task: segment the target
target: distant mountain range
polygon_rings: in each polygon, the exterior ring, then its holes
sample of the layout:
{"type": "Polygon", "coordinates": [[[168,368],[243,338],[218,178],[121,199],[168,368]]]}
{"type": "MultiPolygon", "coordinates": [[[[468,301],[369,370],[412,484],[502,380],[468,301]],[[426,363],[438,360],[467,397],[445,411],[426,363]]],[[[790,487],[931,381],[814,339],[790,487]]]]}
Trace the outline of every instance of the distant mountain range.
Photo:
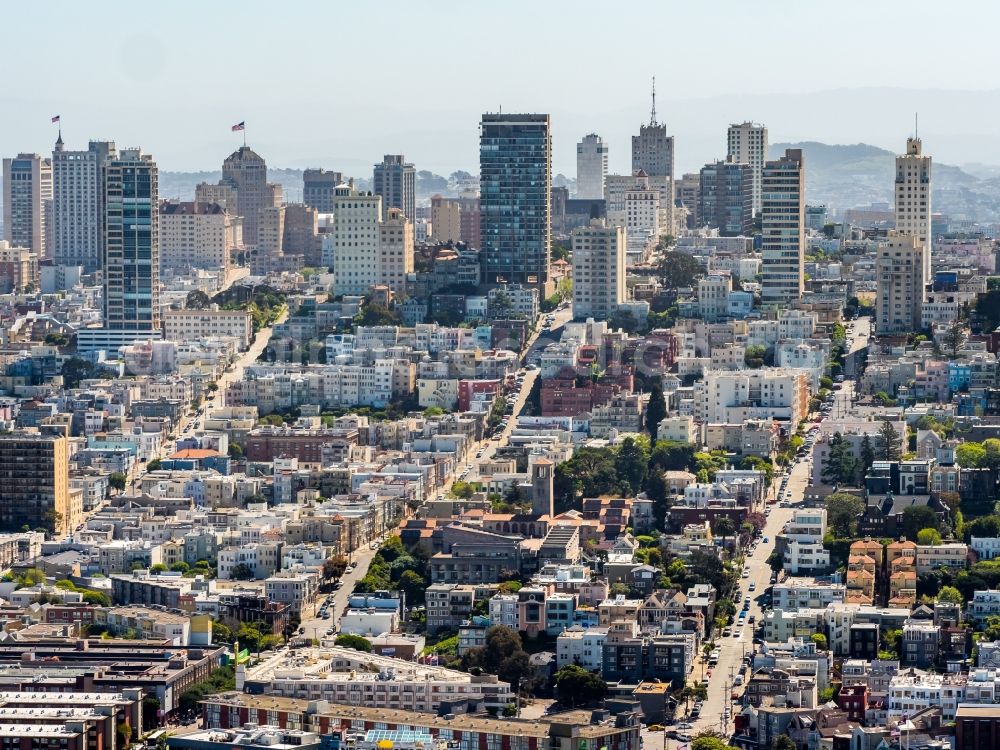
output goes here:
{"type": "MultiPolygon", "coordinates": [[[[806,183],[807,201],[812,204],[825,204],[834,211],[868,205],[874,202],[892,203],[896,153],[867,144],[833,145],[815,142],[771,144],[769,152],[770,158],[778,158],[788,148],[802,149],[806,167],[806,183]]],[[[985,165],[970,165],[967,169],[934,162],[932,174],[932,209],[956,219],[967,219],[982,222],[1000,221],[1000,169],[985,165]]]]}

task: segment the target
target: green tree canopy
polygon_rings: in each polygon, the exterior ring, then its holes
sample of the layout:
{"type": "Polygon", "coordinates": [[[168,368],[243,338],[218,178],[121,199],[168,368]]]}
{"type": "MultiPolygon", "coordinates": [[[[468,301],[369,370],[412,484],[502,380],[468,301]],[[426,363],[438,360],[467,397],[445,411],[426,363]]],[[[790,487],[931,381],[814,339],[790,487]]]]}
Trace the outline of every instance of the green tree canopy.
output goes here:
{"type": "Polygon", "coordinates": [[[606,682],[599,676],[577,665],[567,665],[558,671],[555,676],[555,684],[561,701],[576,703],[593,703],[603,699],[607,691],[606,682]]]}
{"type": "Polygon", "coordinates": [[[340,646],[362,652],[368,653],[372,653],[372,643],[367,639],[361,636],[353,634],[344,633],[337,636],[335,640],[335,645],[340,646]]]}
{"type": "Polygon", "coordinates": [[[951,586],[943,586],[938,592],[937,597],[939,601],[957,604],[964,605],[965,601],[961,593],[955,588],[951,586]]]}
{"type": "Polygon", "coordinates": [[[693,256],[677,251],[667,251],[662,254],[659,269],[659,276],[664,287],[669,290],[675,290],[679,288],[692,286],[696,280],[703,272],[702,266],[693,256]]]}
{"type": "Polygon", "coordinates": [[[829,450],[821,472],[822,479],[829,484],[846,485],[853,485],[857,477],[857,460],[854,456],[850,443],[840,432],[835,432],[830,441],[829,450]]]}
{"type": "Polygon", "coordinates": [[[656,441],[659,423],[666,417],[667,413],[665,398],[659,382],[658,381],[653,384],[645,415],[645,420],[646,428],[652,441],[656,441]]]}
{"type": "Polygon", "coordinates": [[[864,501],[857,495],[837,491],[826,498],[826,505],[828,525],[834,536],[841,538],[850,538],[856,536],[859,516],[864,512],[865,506],[864,501]]]}
{"type": "Polygon", "coordinates": [[[940,544],[942,539],[939,531],[935,528],[923,528],[917,534],[916,544],[927,546],[935,546],[940,544]]]}
{"type": "Polygon", "coordinates": [[[919,534],[922,530],[931,529],[937,529],[938,523],[938,518],[936,514],[932,509],[925,505],[913,505],[905,508],[902,515],[902,530],[907,539],[916,542],[919,534]]]}
{"type": "Polygon", "coordinates": [[[878,432],[875,446],[876,456],[881,460],[892,461],[900,459],[902,454],[902,440],[894,425],[890,422],[884,421],[878,432]]]}

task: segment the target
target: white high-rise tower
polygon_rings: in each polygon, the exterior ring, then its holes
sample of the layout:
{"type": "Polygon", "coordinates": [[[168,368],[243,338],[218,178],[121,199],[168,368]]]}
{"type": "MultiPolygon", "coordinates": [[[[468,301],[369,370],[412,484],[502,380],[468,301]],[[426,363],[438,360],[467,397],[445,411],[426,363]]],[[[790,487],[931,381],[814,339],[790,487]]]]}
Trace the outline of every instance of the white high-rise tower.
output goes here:
{"type": "Polygon", "coordinates": [[[576,197],[580,199],[604,199],[604,183],[608,170],[608,148],[599,135],[591,133],[585,136],[577,145],[577,192],[576,197]]]}
{"type": "Polygon", "coordinates": [[[752,197],[753,211],[755,215],[761,211],[762,201],[762,193],[761,186],[763,167],[767,159],[768,143],[768,132],[766,126],[750,122],[745,122],[740,124],[731,124],[728,129],[727,138],[727,154],[733,162],[750,164],[752,172],[752,197]]]}

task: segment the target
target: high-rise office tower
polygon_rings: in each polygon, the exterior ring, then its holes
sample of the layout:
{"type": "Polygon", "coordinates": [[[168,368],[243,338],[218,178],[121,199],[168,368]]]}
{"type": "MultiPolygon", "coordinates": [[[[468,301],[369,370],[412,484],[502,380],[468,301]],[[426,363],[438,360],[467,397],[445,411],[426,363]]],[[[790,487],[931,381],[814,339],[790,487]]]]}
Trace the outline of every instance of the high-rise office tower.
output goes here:
{"type": "Polygon", "coordinates": [[[804,206],[805,188],[803,155],[801,149],[787,149],[784,156],[778,160],[765,162],[762,175],[762,305],[785,305],[801,298],[804,288],[804,263],[805,223],[804,206]]]}
{"type": "Polygon", "coordinates": [[[488,114],[482,116],[480,140],[480,163],[481,255],[485,284],[519,283],[536,286],[546,292],[550,286],[551,197],[552,157],[550,119],[548,114],[488,114]]]}
{"type": "Polygon", "coordinates": [[[392,155],[386,154],[382,163],[374,165],[373,176],[373,192],[382,197],[382,216],[383,220],[387,217],[389,208],[399,208],[411,222],[416,220],[416,171],[413,163],[406,163],[403,155],[392,155]]]}
{"type": "Polygon", "coordinates": [[[283,245],[283,252],[288,255],[302,255],[305,265],[311,267],[322,265],[322,240],[319,234],[318,209],[307,204],[293,203],[285,205],[285,215],[283,245]]]}
{"type": "Polygon", "coordinates": [[[604,220],[593,219],[588,226],[575,229],[571,232],[573,277],[573,314],[575,318],[593,318],[597,320],[607,320],[626,299],[626,273],[625,269],[626,231],[621,225],[608,226],[604,220]]]}
{"type": "Polygon", "coordinates": [[[876,312],[876,331],[879,335],[912,333],[922,328],[922,305],[925,299],[924,266],[925,246],[916,233],[890,231],[885,242],[879,243],[876,259],[877,287],[876,312]]]}
{"type": "Polygon", "coordinates": [[[749,164],[734,163],[728,160],[708,164],[700,171],[698,215],[703,223],[718,229],[721,236],[732,236],[749,235],[753,228],[752,199],[752,170],[749,164]]]}
{"type": "Polygon", "coordinates": [[[604,180],[608,172],[608,147],[598,134],[587,134],[577,145],[577,188],[576,197],[580,199],[604,199],[604,180]]]}
{"type": "Polygon", "coordinates": [[[752,170],[753,180],[753,189],[752,210],[757,215],[762,209],[762,175],[764,164],[767,159],[768,145],[768,132],[766,126],[750,122],[745,122],[740,124],[731,124],[728,129],[727,138],[727,155],[735,162],[749,164],[752,170]]]}
{"type": "Polygon", "coordinates": [[[56,265],[82,266],[87,274],[98,270],[103,263],[104,233],[103,180],[107,161],[117,155],[114,142],[90,141],[86,151],[66,151],[60,134],[52,154],[53,190],[52,212],[53,258],[56,265]]]}
{"type": "Polygon", "coordinates": [[[47,233],[49,229],[52,197],[52,160],[43,158],[39,154],[20,153],[16,157],[3,159],[3,238],[15,246],[28,249],[35,253],[39,259],[49,257],[47,233]]]}
{"type": "Polygon", "coordinates": [[[632,173],[642,171],[651,177],[667,176],[673,179],[674,159],[674,137],[667,135],[665,123],[660,123],[656,120],[655,99],[655,79],[654,81],[649,125],[641,125],[639,135],[632,137],[632,173]]]}
{"type": "Polygon", "coordinates": [[[41,527],[61,536],[78,526],[82,508],[72,506],[69,482],[69,441],[66,437],[45,435],[32,432],[16,432],[0,436],[0,484],[4,501],[0,503],[0,531],[17,531],[26,524],[32,528],[41,527]]]}
{"type": "Polygon", "coordinates": [[[931,157],[922,155],[922,144],[919,138],[907,138],[906,153],[896,157],[895,198],[895,227],[898,232],[911,234],[917,237],[924,249],[923,256],[923,276],[922,283],[925,288],[930,282],[931,257],[932,253],[931,210],[931,191],[932,161],[931,157]]]}
{"type": "Polygon", "coordinates": [[[113,331],[146,332],[160,331],[159,287],[159,233],[158,168],[151,155],[145,154],[139,149],[123,149],[116,158],[110,159],[107,164],[104,190],[105,220],[104,286],[105,328],[113,331]]]}
{"type": "MultiPolygon", "coordinates": [[[[236,202],[235,213],[243,217],[243,229],[244,241],[249,245],[256,245],[258,240],[258,229],[261,209],[280,207],[282,200],[282,190],[280,185],[268,183],[266,161],[247,146],[241,146],[223,162],[223,183],[228,185],[236,191],[236,202]]],[[[234,211],[233,206],[228,206],[230,213],[234,211]]]]}
{"type": "Polygon", "coordinates": [[[334,171],[328,171],[322,168],[304,169],[303,176],[303,203],[321,213],[333,213],[335,188],[344,182],[343,173],[334,171]]]}

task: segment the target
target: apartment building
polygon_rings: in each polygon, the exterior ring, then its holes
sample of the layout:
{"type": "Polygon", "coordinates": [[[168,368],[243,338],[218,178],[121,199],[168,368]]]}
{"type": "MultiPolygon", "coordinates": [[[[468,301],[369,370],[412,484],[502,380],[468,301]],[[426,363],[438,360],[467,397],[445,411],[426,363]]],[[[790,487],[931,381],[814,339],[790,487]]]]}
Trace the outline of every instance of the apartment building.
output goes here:
{"type": "Polygon", "coordinates": [[[232,264],[232,256],[242,245],[242,218],[231,214],[227,209],[217,203],[179,202],[166,201],[160,204],[160,262],[162,271],[185,273],[193,269],[207,269],[227,273],[232,264]]]}
{"type": "Polygon", "coordinates": [[[604,220],[594,219],[588,226],[576,229],[571,232],[573,272],[573,313],[575,318],[609,319],[626,299],[625,270],[625,258],[627,242],[627,231],[621,226],[608,226],[604,220]]]}
{"type": "Polygon", "coordinates": [[[224,310],[214,306],[209,309],[166,310],[163,314],[164,336],[167,340],[182,342],[204,338],[219,337],[237,339],[241,350],[248,349],[252,339],[252,316],[247,310],[224,310]]]}

